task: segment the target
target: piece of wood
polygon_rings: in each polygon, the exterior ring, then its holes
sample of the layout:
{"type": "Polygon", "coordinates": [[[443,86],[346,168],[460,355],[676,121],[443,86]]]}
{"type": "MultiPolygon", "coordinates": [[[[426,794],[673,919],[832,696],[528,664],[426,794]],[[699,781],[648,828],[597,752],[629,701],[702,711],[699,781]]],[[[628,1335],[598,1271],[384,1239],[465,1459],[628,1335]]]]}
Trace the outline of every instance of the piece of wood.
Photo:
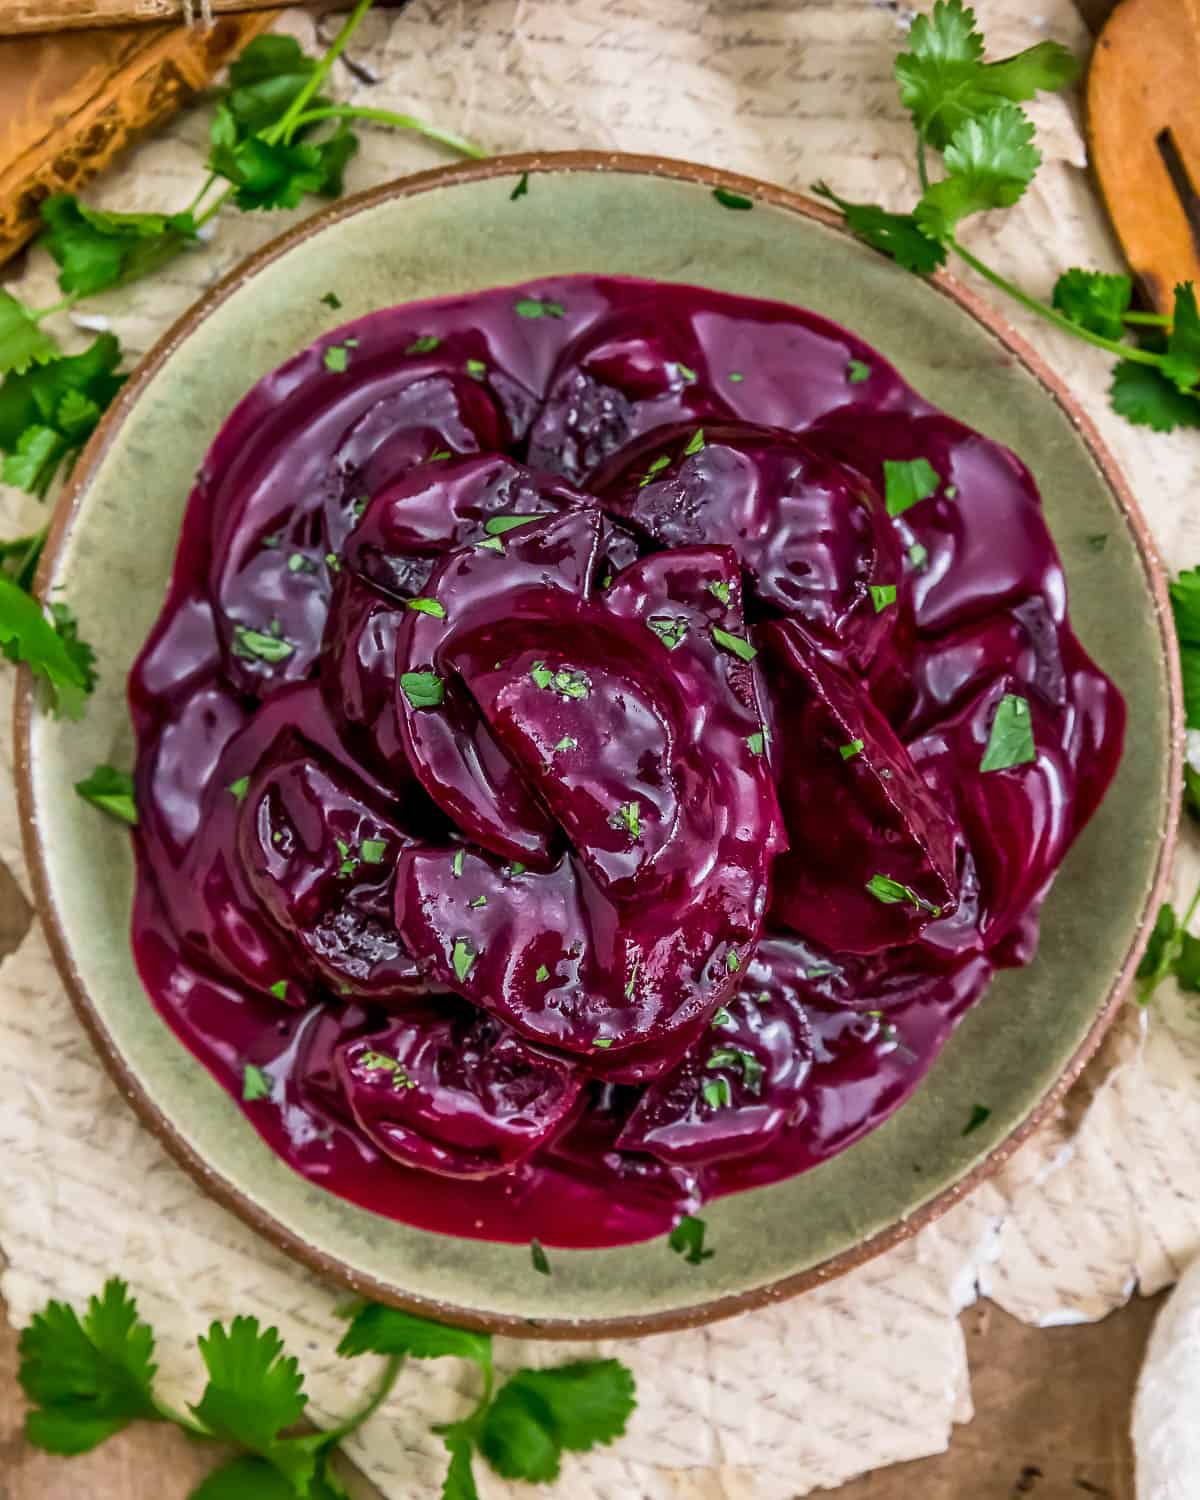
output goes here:
{"type": "Polygon", "coordinates": [[[51,37],[0,40],[0,262],[12,255],[38,228],[40,202],[52,192],[77,190],[104,168],[128,144],[158,126],[205,87],[222,67],[274,18],[271,12],[261,10],[237,17],[226,17],[210,30],[163,26],[77,32],[51,37]]]}
{"type": "Polygon", "coordinates": [[[1173,286],[1188,279],[1200,283],[1200,108],[1196,102],[1200,78],[1200,0],[1122,0],[1097,39],[1087,82],[1088,143],[1092,165],[1126,258],[1159,313],[1169,314],[1173,305],[1173,286]]]}
{"type": "Polygon", "coordinates": [[[207,9],[204,0],[0,0],[0,36],[63,32],[67,30],[183,21],[198,25],[211,17],[263,8],[282,8],[291,0],[208,0],[207,9]]]}

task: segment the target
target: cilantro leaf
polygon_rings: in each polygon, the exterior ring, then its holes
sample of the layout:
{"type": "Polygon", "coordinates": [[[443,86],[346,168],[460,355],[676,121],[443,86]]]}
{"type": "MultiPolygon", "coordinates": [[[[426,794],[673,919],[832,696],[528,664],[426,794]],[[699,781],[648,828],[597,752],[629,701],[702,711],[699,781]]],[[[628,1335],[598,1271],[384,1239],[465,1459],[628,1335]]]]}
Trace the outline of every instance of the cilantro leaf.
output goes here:
{"type": "Polygon", "coordinates": [[[1006,693],[1001,697],[994,714],[984,755],[980,764],[980,772],[992,772],[1034,762],[1037,758],[1028,700],[1018,694],[1006,693]]]}
{"type": "Polygon", "coordinates": [[[58,357],[60,351],[52,338],[43,332],[35,316],[27,307],[8,291],[0,289],[0,373],[14,372],[23,373],[34,363],[45,363],[58,357]]]}
{"type": "Polygon", "coordinates": [[[4,480],[43,495],[62,462],[82,446],[125,379],[113,372],[121,357],[119,344],[112,334],[102,334],[80,355],[59,357],[27,369],[22,373],[10,372],[0,385],[0,448],[7,452],[4,468],[4,480]]]}
{"type": "Polygon", "coordinates": [[[85,297],[144,276],[174,257],[196,237],[196,225],[192,214],[120,213],[90,208],[72,194],[57,194],[47,198],[40,207],[44,229],[39,239],[60,267],[58,282],[63,291],[85,297]]]}
{"type": "Polygon", "coordinates": [[[896,57],[895,70],[902,102],[909,111],[919,135],[940,150],[967,120],[983,116],[1001,100],[1018,101],[1031,99],[1040,91],[1055,91],[1072,82],[1079,72],[1078,60],[1059,43],[1045,41],[1009,58],[990,64],[983,63],[984,39],[977,29],[974,12],[957,0],[937,0],[930,14],[916,16],[909,34],[909,50],[896,57]]]}
{"type": "Polygon", "coordinates": [[[361,1354],[404,1355],[421,1359],[452,1357],[467,1359],[486,1369],[491,1363],[492,1336],[444,1325],[397,1309],[367,1302],[355,1310],[351,1323],[338,1346],[337,1353],[343,1357],[354,1357],[361,1354]]]}
{"type": "Polygon", "coordinates": [[[282,1431],[303,1419],[307,1400],[296,1359],[286,1355],[276,1328],[261,1329],[256,1317],[238,1316],[227,1326],[214,1322],[197,1343],[210,1377],[199,1402],[191,1408],[196,1417],[216,1436],[260,1455],[295,1482],[298,1494],[314,1472],[315,1460],[312,1441],[280,1439],[282,1431]]]}
{"type": "Polygon", "coordinates": [[[923,457],[911,460],[883,460],[885,487],[885,505],[890,516],[897,517],[919,502],[934,495],[941,482],[940,476],[927,459],[923,457]]]}
{"type": "Polygon", "coordinates": [[[992,1111],[989,1107],[977,1103],[973,1107],[969,1120],[962,1132],[963,1137],[968,1136],[982,1126],[991,1117],[992,1111]]]}
{"type": "Polygon", "coordinates": [[[910,887],[888,876],[876,872],[866,884],[867,891],[883,904],[911,904],[915,910],[928,912],[935,918],[940,915],[940,908],[929,902],[910,887]]]}
{"type": "Polygon", "coordinates": [[[154,1338],[149,1326],[138,1321],[137,1307],[124,1282],[114,1277],[106,1283],[100,1298],[91,1298],[83,1320],[66,1304],[51,1300],[20,1336],[18,1380],[35,1408],[27,1415],[26,1434],[33,1445],[64,1456],[88,1451],[133,1421],[162,1419],[152,1397],[154,1338]]]}
{"type": "Polygon", "coordinates": [[[562,1445],[554,1433],[553,1416],[539,1395],[520,1384],[518,1377],[513,1377],[501,1389],[484,1413],[479,1439],[480,1450],[492,1468],[503,1477],[535,1483],[553,1481],[560,1473],[562,1445]]]}
{"type": "Polygon", "coordinates": [[[1174,908],[1168,903],[1163,903],[1159,909],[1143,956],[1136,971],[1136,986],[1138,1001],[1143,1005],[1148,1003],[1159,983],[1172,969],[1182,947],[1182,935],[1174,908]]]}
{"type": "Polygon", "coordinates": [[[1200,992],[1200,940],[1185,931],[1180,934],[1179,949],[1174,966],[1174,975],[1181,990],[1188,993],[1200,992]]]}
{"type": "Polygon", "coordinates": [[[685,1215],[671,1231],[668,1237],[669,1248],[675,1252],[682,1255],[688,1264],[699,1265],[705,1260],[711,1258],[716,1252],[703,1248],[707,1225],[704,1220],[690,1215],[685,1215]]]}
{"type": "Polygon", "coordinates": [[[1195,386],[1200,378],[1200,315],[1197,310],[1196,296],[1191,281],[1177,284],[1174,290],[1174,306],[1171,331],[1168,338],[1166,356],[1163,362],[1164,372],[1182,391],[1195,386]]]}
{"type": "MultiPolygon", "coordinates": [[[[631,1372],[617,1359],[589,1359],[541,1370],[523,1369],[514,1374],[498,1394],[497,1404],[509,1393],[519,1390],[529,1413],[534,1413],[559,1448],[580,1452],[611,1442],[623,1433],[636,1404],[635,1385],[631,1372]]],[[[507,1477],[532,1478],[529,1474],[515,1472],[507,1477]]]]}
{"type": "Polygon", "coordinates": [[[1186,726],[1190,729],[1200,729],[1200,568],[1182,571],[1168,586],[1177,634],[1179,640],[1186,726]]]}
{"type": "Polygon", "coordinates": [[[322,191],[328,178],[319,148],[305,144],[271,143],[258,136],[251,136],[233,145],[215,144],[208,162],[210,171],[235,185],[234,203],[243,210],[296,208],[307,193],[322,191]]]}
{"type": "MultiPolygon", "coordinates": [[[[227,88],[220,99],[236,127],[239,140],[277,122],[286,112],[317,66],[316,60],[306,55],[295,38],[283,35],[267,34],[255,38],[229,67],[227,88]]],[[[318,95],[308,102],[310,108],[324,107],[330,101],[318,95]]]]}
{"type": "Polygon", "coordinates": [[[913,214],[920,228],[934,239],[943,240],[951,236],[960,219],[987,209],[1011,206],[1019,199],[1041,163],[1041,154],[1033,144],[1033,125],[1016,104],[1003,103],[981,117],[967,119],[958,127],[946,148],[943,159],[949,175],[929,186],[913,214]]]}
{"type": "Polygon", "coordinates": [[[189,1500],[295,1500],[297,1492],[292,1482],[266,1461],[258,1457],[239,1456],[211,1473],[190,1493],[189,1500]]]}
{"type": "Polygon", "coordinates": [[[66,437],[51,427],[43,425],[33,425],[23,431],[14,450],[5,457],[0,475],[4,482],[41,498],[45,496],[61,463],[68,453],[70,445],[66,437]]]}
{"type": "Polygon", "coordinates": [[[1124,315],[1129,309],[1132,293],[1132,280],[1131,276],[1070,268],[1057,279],[1052,296],[1052,305],[1081,327],[1111,339],[1120,339],[1124,332],[1124,315]]]}
{"type": "Polygon", "coordinates": [[[1110,402],[1114,409],[1133,424],[1146,426],[1157,432],[1169,432],[1178,427],[1200,427],[1200,400],[1181,392],[1174,383],[1155,366],[1125,359],[1117,363],[1109,390],[1110,402]]]}
{"type": "Polygon", "coordinates": [[[552,1270],[544,1248],[536,1237],[530,1240],[530,1248],[531,1262],[535,1271],[544,1275],[552,1275],[552,1270]]]}
{"type": "Polygon", "coordinates": [[[68,641],[58,623],[47,618],[39,602],[6,577],[0,576],[0,647],[10,661],[25,663],[43,682],[51,711],[75,720],[81,716],[85,697],[91,690],[93,680],[84,662],[83,652],[91,652],[85,643],[68,641]]]}
{"type": "Polygon", "coordinates": [[[402,689],[413,709],[438,708],[443,703],[445,686],[444,679],[433,671],[403,672],[400,680],[402,689]]]}
{"type": "Polygon", "coordinates": [[[98,765],[90,776],[74,784],[77,794],[117,819],[136,826],[138,819],[134,798],[134,784],[132,776],[128,773],[119,771],[108,765],[98,765]]]}
{"type": "Polygon", "coordinates": [[[720,205],[730,210],[747,211],[754,207],[753,200],[743,195],[718,186],[712,189],[712,196],[720,205]]]}
{"type": "Polygon", "coordinates": [[[842,213],[846,228],[865,243],[896,260],[903,268],[921,275],[930,275],[945,263],[947,253],[944,245],[928,237],[913,214],[895,214],[873,204],[851,203],[837,196],[823,183],[819,182],[812,185],[812,191],[835,204],[842,213]]]}
{"type": "Polygon", "coordinates": [[[242,1098],[244,1102],[253,1102],[271,1097],[272,1086],[271,1077],[255,1064],[247,1063],[244,1067],[243,1078],[242,1098]]]}

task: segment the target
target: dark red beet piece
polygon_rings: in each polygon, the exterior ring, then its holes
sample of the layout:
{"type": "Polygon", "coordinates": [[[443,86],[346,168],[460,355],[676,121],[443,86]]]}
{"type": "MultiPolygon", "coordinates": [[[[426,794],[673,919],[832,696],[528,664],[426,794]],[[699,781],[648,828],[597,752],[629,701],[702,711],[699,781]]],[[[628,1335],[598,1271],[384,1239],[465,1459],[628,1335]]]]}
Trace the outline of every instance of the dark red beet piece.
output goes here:
{"type": "Polygon", "coordinates": [[[350,1041],[335,1054],[334,1067],[352,1113],[368,1138],[391,1158],[407,1166],[454,1177],[480,1178],[511,1169],[560,1133],[569,1123],[579,1094],[580,1080],[569,1062],[534,1049],[503,1024],[444,994],[420,1009],[411,1009],[384,1029],[350,1041]]]}

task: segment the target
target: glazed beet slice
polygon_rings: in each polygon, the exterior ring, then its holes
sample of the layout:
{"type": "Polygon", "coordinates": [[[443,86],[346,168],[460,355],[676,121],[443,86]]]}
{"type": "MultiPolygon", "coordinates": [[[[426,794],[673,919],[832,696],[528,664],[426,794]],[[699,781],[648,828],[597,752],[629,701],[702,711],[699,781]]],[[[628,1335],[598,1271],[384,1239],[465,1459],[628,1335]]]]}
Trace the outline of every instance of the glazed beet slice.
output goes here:
{"type": "Polygon", "coordinates": [[[346,771],[292,731],[286,731],[257,765],[241,803],[236,846],[247,881],[269,921],[307,955],[309,962],[337,992],[385,1002],[428,990],[424,971],[401,942],[392,919],[394,872],[399,855],[412,841],[393,820],[367,801],[365,792],[346,771]]]}
{"type": "MultiPolygon", "coordinates": [[[[507,428],[490,394],[475,379],[430,369],[409,371],[327,441],[324,459],[285,488],[278,454],[272,454],[259,474],[242,476],[237,508],[214,531],[210,584],[226,673],[239,690],[260,698],[308,675],[318,652],[328,607],[331,579],[341,566],[339,554],[366,498],[416,466],[444,461],[454,455],[503,446],[507,428]]],[[[314,410],[309,417],[316,427],[336,422],[336,403],[331,411],[314,410]]]]}
{"type": "Polygon", "coordinates": [[[812,639],[861,668],[871,660],[890,631],[899,611],[879,605],[889,594],[893,600],[900,575],[898,538],[878,495],[864,477],[786,432],[728,422],[701,426],[676,424],[656,430],[627,448],[594,479],[605,505],[663,546],[674,548],[718,542],[733,548],[752,577],[758,600],[802,621],[812,639]]]}
{"type": "Polygon", "coordinates": [[[533,1049],[506,1025],[444,994],[390,1023],[387,1028],[348,1042],[335,1053],[334,1069],[354,1116],[367,1138],[388,1156],[406,1166],[453,1177],[480,1178],[511,1169],[554,1138],[569,1124],[579,1095],[581,1081],[570,1061],[533,1049]]]}
{"type": "Polygon", "coordinates": [[[344,570],[336,582],[324,638],[319,681],[327,708],[347,739],[384,775],[396,770],[405,781],[411,774],[398,731],[395,702],[396,638],[405,610],[353,573],[344,570]]]}
{"type": "Polygon", "coordinates": [[[726,1002],[674,1071],[649,1085],[616,1142],[621,1150],[647,1152],[672,1164],[695,1165],[751,1154],[768,1146],[795,1116],[812,1065],[813,1040],[806,1012],[788,996],[744,989],[726,1002]]]}
{"type": "Polygon", "coordinates": [[[769,626],[780,796],[791,848],[774,866],[771,910],[775,920],[834,951],[864,953],[910,941],[931,920],[952,914],[958,902],[956,867],[961,835],[953,818],[923,780],[907,751],[858,685],[814,650],[796,625],[782,621],[769,626]]]}
{"type": "Polygon", "coordinates": [[[1077,775],[1069,749],[1063,747],[1062,717],[1033,694],[1026,695],[1037,759],[1005,769],[981,770],[998,707],[1005,695],[1022,695],[1022,685],[1007,674],[995,678],[956,712],[943,718],[909,746],[913,761],[941,804],[956,811],[972,855],[977,890],[969,924],[935,924],[927,938],[951,949],[984,948],[998,965],[1027,962],[1035,949],[1038,911],[1048,885],[1065,855],[1075,829],[1073,813],[1077,775]]]}
{"type": "Polygon", "coordinates": [[[617,451],[649,429],[694,415],[706,419],[728,414],[728,408],[706,381],[706,365],[694,332],[689,323],[663,315],[661,307],[645,304],[598,319],[563,351],[529,438],[529,462],[581,483],[617,451]]]}

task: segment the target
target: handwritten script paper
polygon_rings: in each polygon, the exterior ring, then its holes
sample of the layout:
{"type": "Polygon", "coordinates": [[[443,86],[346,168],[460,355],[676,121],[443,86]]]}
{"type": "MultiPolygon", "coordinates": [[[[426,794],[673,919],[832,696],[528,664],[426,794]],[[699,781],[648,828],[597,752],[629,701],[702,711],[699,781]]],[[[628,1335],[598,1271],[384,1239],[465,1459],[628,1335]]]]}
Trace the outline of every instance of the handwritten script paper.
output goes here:
{"type": "MultiPolygon", "coordinates": [[[[878,1466],[940,1450],[972,1410],[958,1312],[981,1292],[1035,1324],[1097,1318],[1133,1293],[1166,1285],[1200,1246],[1200,1023],[1172,992],[1145,1017],[1130,1010],[1063,1111],[1003,1172],[920,1236],[836,1283],[784,1305],[701,1330],[611,1347],[636,1371],[641,1401],[627,1436],[613,1448],[569,1460],[562,1493],[588,1500],[785,1500],[878,1466]]],[[[496,149],[599,147],[687,156],[802,188],[831,175],[842,192],[902,205],[912,190],[909,128],[897,104],[890,66],[907,24],[903,8],[877,0],[723,0],[415,0],[402,14],[372,13],[333,82],[340,98],[420,114],[496,149]]],[[[141,1128],[100,1069],[59,985],[37,929],[0,970],[0,1237],[8,1265],[0,1287],[18,1326],[51,1294],[79,1301],[119,1268],[162,1335],[161,1362],[169,1396],[195,1398],[195,1362],[186,1345],[209,1319],[249,1310],[275,1322],[308,1371],[317,1418],[345,1409],[368,1372],[334,1359],[336,1293],[287,1261],[200,1193],[141,1128]]],[[[996,224],[971,225],[971,242],[1002,271],[1044,295],[1064,265],[1117,266],[1108,229],[1088,182],[1077,105],[1052,98],[1035,106],[1045,164],[1033,189],[996,224]]],[[[1088,408],[1119,457],[1172,565],[1200,560],[1200,450],[1191,436],[1148,436],[1107,411],[1105,361],[1006,307],[1088,408]]],[[[354,1458],[389,1500],[437,1495],[446,1458],[427,1426],[467,1411],[471,1379],[455,1362],[410,1362],[390,1403],[354,1442],[354,1458]]],[[[88,302],[86,327],[104,317],[133,354],[142,352],[198,294],[297,215],[227,215],[213,244],[135,287],[88,302]]],[[[138,149],[95,192],[102,207],[182,208],[198,187],[208,122],[201,109],[138,149]]],[[[1068,0],[976,0],[994,50],[1004,53],[1052,35],[1083,53],[1087,38],[1068,0]]],[[[437,163],[442,154],[419,139],[368,131],[348,176],[351,190],[437,163]]],[[[37,252],[15,289],[38,306],[54,300],[53,265],[37,252]]],[[[573,1351],[499,1341],[499,1363],[556,1362],[573,1351]]],[[[36,507],[11,493],[0,498],[0,535],[27,529],[36,507]]],[[[21,878],[14,808],[0,805],[0,856],[21,878]]],[[[514,1500],[519,1490],[481,1473],[483,1500],[514,1500]]],[[[312,44],[313,21],[290,11],[278,25],[312,44]]],[[[1200,857],[1185,853],[1180,887],[1195,883],[1200,857]]]]}

